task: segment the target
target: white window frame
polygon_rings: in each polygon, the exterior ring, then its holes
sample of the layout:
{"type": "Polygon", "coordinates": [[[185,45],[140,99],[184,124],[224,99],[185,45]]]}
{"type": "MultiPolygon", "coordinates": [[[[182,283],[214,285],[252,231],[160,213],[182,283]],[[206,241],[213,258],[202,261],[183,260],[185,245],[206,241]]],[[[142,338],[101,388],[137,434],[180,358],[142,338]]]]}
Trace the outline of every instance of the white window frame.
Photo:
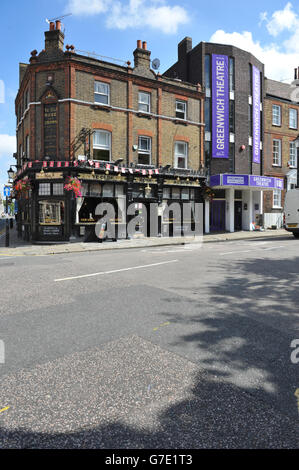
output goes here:
{"type": "Polygon", "coordinates": [[[277,126],[281,126],[281,106],[277,105],[272,105],[272,125],[277,126]]]}
{"type": "Polygon", "coordinates": [[[272,146],[272,158],[273,156],[272,166],[281,166],[281,149],[282,141],[279,139],[273,139],[272,146]],[[278,143],[278,148],[276,149],[274,149],[274,144],[275,144],[278,143]]]}
{"type": "Polygon", "coordinates": [[[98,105],[110,105],[110,87],[109,83],[98,81],[100,80],[95,80],[94,83],[94,103],[98,105]],[[107,98],[107,103],[103,103],[95,100],[96,96],[96,95],[101,96],[106,96],[107,98]],[[103,92],[99,91],[99,88],[97,91],[97,86],[98,84],[103,85],[106,87],[107,87],[107,92],[103,92]]]}
{"type": "Polygon", "coordinates": [[[109,152],[109,160],[102,160],[105,161],[111,161],[111,145],[112,139],[111,132],[105,130],[97,129],[99,130],[95,130],[93,136],[93,151],[94,149],[99,150],[108,150],[109,152]],[[109,145],[97,144],[95,142],[95,135],[101,133],[107,135],[108,135],[108,139],[109,145]]]}
{"type": "Polygon", "coordinates": [[[151,137],[147,136],[139,135],[138,138],[138,157],[139,159],[139,154],[146,155],[150,156],[149,157],[149,161],[148,165],[151,165],[152,159],[152,141],[151,137]],[[140,143],[141,143],[141,139],[142,139],[146,140],[149,144],[148,149],[142,149],[140,143]]]}
{"type": "Polygon", "coordinates": [[[297,166],[297,150],[296,146],[294,142],[290,142],[289,145],[289,157],[290,167],[292,168],[296,168],[297,166]]]}
{"type": "Polygon", "coordinates": [[[175,109],[176,117],[177,119],[181,119],[186,120],[187,118],[187,102],[183,100],[177,99],[176,98],[175,109]],[[184,105],[184,109],[183,111],[179,109],[178,108],[178,104],[180,105],[184,105]],[[178,118],[177,113],[183,113],[184,115],[184,117],[179,117],[178,118]]]}
{"type": "Polygon", "coordinates": [[[138,110],[139,112],[150,113],[151,111],[151,93],[142,91],[139,91],[138,94],[138,110]],[[147,108],[145,111],[143,108],[145,105],[147,108]],[[145,101],[144,97],[148,97],[147,98],[145,101]]]}
{"type": "Polygon", "coordinates": [[[273,192],[273,208],[281,208],[281,190],[279,189],[274,189],[273,192]]]}
{"type": "Polygon", "coordinates": [[[289,108],[289,128],[293,129],[297,129],[298,127],[298,114],[297,110],[293,108],[289,108]],[[293,116],[293,117],[290,116],[294,115],[293,116]]]}
{"type": "Polygon", "coordinates": [[[177,141],[175,142],[174,151],[174,168],[188,169],[188,143],[184,141],[177,141]],[[183,167],[179,167],[178,164],[178,159],[180,158],[184,158],[185,160],[185,166],[183,167]],[[180,145],[184,145],[185,149],[185,153],[183,154],[178,152],[178,146],[180,145]]]}

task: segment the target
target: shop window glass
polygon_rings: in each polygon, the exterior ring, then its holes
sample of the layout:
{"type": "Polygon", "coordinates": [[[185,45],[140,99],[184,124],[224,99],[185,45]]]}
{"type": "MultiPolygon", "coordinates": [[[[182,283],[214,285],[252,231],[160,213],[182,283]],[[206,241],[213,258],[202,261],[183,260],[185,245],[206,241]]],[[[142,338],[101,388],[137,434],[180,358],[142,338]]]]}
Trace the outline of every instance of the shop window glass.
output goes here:
{"type": "Polygon", "coordinates": [[[39,183],[39,195],[42,196],[46,195],[46,196],[51,194],[51,187],[50,183],[39,183]]]}

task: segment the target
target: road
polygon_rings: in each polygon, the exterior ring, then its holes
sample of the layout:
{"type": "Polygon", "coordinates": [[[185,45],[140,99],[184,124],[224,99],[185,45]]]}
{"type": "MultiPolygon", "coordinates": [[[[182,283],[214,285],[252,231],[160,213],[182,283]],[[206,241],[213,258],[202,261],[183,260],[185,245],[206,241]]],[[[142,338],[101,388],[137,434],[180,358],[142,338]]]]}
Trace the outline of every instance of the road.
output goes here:
{"type": "Polygon", "coordinates": [[[1,304],[0,309],[0,339],[5,348],[5,362],[0,365],[0,448],[7,448],[182,448],[299,448],[298,429],[299,406],[295,394],[299,386],[299,365],[291,362],[291,340],[299,338],[298,323],[299,284],[299,241],[286,236],[275,239],[209,243],[198,246],[167,247],[42,256],[3,256],[0,249],[1,304]]]}

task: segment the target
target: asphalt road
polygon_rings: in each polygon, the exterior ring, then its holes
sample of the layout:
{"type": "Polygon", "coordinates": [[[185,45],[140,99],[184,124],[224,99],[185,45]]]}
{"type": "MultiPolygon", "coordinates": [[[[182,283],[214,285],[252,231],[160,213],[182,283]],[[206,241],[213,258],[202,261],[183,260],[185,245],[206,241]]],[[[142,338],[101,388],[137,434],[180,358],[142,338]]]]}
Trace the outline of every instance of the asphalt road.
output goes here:
{"type": "Polygon", "coordinates": [[[5,362],[0,365],[0,448],[178,448],[299,448],[298,429],[299,405],[295,393],[299,386],[299,365],[291,362],[291,341],[299,336],[298,314],[299,292],[299,241],[286,237],[277,239],[236,241],[185,247],[167,247],[44,256],[0,256],[1,303],[0,308],[0,339],[5,348],[5,362]]]}

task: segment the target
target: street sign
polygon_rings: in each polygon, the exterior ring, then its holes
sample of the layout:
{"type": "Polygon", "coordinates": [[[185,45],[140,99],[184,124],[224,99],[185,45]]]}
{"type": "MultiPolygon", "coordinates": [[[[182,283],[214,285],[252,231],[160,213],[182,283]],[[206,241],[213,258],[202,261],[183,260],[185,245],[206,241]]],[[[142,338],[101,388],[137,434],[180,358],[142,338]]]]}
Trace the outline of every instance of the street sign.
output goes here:
{"type": "Polygon", "coordinates": [[[6,186],[4,188],[4,197],[10,197],[10,187],[6,186]]]}

